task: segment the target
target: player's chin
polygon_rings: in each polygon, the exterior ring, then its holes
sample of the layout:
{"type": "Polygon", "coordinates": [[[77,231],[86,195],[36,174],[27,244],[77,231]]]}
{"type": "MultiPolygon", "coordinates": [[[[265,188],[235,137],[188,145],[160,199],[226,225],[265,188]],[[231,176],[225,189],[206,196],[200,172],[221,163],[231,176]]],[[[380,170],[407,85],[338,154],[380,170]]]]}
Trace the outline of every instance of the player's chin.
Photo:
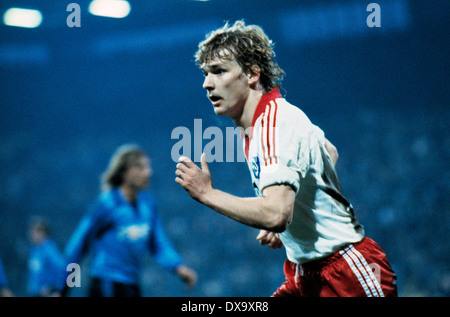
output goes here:
{"type": "Polygon", "coordinates": [[[216,115],[222,115],[222,109],[221,111],[220,107],[214,107],[213,109],[216,115]]]}
{"type": "Polygon", "coordinates": [[[216,115],[221,116],[227,116],[228,114],[225,108],[221,107],[214,107],[214,111],[216,115]]]}

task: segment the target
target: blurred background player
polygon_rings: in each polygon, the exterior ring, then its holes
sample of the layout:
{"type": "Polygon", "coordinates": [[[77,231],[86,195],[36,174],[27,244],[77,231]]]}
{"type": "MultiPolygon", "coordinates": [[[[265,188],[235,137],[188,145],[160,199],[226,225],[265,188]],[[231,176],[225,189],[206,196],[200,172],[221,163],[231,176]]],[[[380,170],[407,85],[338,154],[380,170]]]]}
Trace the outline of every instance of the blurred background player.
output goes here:
{"type": "Polygon", "coordinates": [[[311,123],[307,116],[298,108],[288,103],[279,92],[283,72],[276,62],[272,42],[260,27],[255,25],[245,25],[244,21],[238,21],[232,26],[227,25],[212,32],[200,44],[195,58],[205,77],[203,85],[217,115],[227,116],[245,132],[244,149],[254,188],[258,197],[238,197],[213,188],[210,172],[204,153],[201,158],[201,169],[186,157],[181,157],[176,170],[176,180],[193,198],[223,215],[241,223],[264,230],[257,236],[261,243],[272,245],[278,236],[269,232],[278,232],[286,251],[287,258],[284,267],[286,280],[272,296],[302,296],[306,297],[351,296],[397,296],[395,275],[383,251],[374,241],[366,237],[363,228],[356,218],[351,205],[343,195],[334,165],[338,155],[335,147],[326,139],[322,130],[311,123]],[[372,268],[376,268],[378,275],[373,274],[372,268]]]}
{"type": "MultiPolygon", "coordinates": [[[[137,145],[126,144],[118,148],[112,157],[108,167],[102,176],[102,187],[103,191],[89,209],[70,238],[65,250],[66,260],[70,263],[79,263],[89,251],[93,252],[90,267],[91,282],[88,296],[95,297],[142,297],[139,281],[139,275],[145,251],[149,251],[157,263],[175,273],[190,287],[195,286],[197,278],[196,272],[184,265],[181,257],[174,248],[163,229],[162,222],[157,210],[155,198],[148,192],[143,190],[147,187],[152,174],[151,162],[147,154],[137,145]]],[[[66,287],[62,293],[66,296],[68,288],[66,287]]]]}
{"type": "Polygon", "coordinates": [[[13,292],[10,289],[8,284],[8,280],[5,273],[1,259],[0,260],[0,297],[10,297],[14,296],[13,292]]]}
{"type": "Polygon", "coordinates": [[[36,217],[31,220],[29,228],[29,238],[31,246],[28,263],[28,275],[27,296],[39,297],[52,296],[58,288],[60,282],[63,277],[63,271],[65,268],[65,262],[63,257],[55,242],[50,238],[50,227],[48,221],[41,217],[36,217]]]}

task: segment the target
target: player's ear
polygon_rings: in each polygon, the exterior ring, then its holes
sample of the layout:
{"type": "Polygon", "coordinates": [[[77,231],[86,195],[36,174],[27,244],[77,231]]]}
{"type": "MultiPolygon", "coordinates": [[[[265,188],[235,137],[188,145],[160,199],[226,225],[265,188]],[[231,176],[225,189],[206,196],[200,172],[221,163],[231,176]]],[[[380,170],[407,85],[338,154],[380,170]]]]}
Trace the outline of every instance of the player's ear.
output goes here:
{"type": "Polygon", "coordinates": [[[257,83],[260,78],[261,71],[258,65],[253,65],[250,72],[247,75],[249,79],[249,85],[253,85],[257,83]]]}

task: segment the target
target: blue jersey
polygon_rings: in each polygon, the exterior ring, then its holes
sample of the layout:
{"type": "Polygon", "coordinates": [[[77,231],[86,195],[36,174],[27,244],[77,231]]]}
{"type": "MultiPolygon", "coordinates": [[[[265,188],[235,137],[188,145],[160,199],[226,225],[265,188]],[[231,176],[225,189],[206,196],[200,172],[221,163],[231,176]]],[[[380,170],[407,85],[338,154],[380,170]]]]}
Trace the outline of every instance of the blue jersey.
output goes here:
{"type": "Polygon", "coordinates": [[[0,289],[7,288],[8,288],[8,280],[4,271],[2,262],[0,259],[0,289]]]}
{"type": "Polygon", "coordinates": [[[57,290],[59,286],[60,282],[63,277],[62,273],[65,268],[65,262],[63,256],[53,241],[47,238],[41,243],[32,247],[30,251],[28,265],[28,280],[27,289],[28,295],[33,296],[45,295],[48,292],[57,290]]]}
{"type": "Polygon", "coordinates": [[[134,284],[138,284],[141,263],[147,250],[150,253],[158,264],[174,271],[182,263],[182,259],[173,247],[164,231],[160,218],[157,211],[154,197],[144,190],[138,193],[136,205],[132,206],[123,196],[118,187],[101,194],[82,219],[68,243],[65,250],[66,260],[70,263],[79,263],[83,257],[88,251],[92,251],[92,257],[90,265],[90,272],[92,276],[112,281],[134,284]]]}

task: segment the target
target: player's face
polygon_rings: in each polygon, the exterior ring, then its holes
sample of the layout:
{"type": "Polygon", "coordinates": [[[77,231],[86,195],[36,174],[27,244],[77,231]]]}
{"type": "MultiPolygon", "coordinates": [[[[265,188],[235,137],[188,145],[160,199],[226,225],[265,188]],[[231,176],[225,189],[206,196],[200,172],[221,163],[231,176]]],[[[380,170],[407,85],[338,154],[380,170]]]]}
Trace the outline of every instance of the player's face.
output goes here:
{"type": "Polygon", "coordinates": [[[38,228],[32,227],[30,230],[29,235],[30,233],[30,239],[33,244],[37,245],[41,243],[45,238],[46,236],[43,230],[39,230],[38,228]]]}
{"type": "Polygon", "coordinates": [[[129,166],[124,175],[124,184],[125,184],[138,190],[145,189],[148,185],[148,183],[152,174],[152,171],[150,159],[147,157],[143,156],[131,162],[129,166]]]}
{"type": "Polygon", "coordinates": [[[243,108],[250,92],[249,82],[249,78],[243,71],[241,67],[234,58],[232,60],[216,58],[201,66],[205,76],[203,88],[207,90],[207,96],[211,102],[217,115],[224,115],[232,118],[238,118],[242,115],[243,108]]]}

